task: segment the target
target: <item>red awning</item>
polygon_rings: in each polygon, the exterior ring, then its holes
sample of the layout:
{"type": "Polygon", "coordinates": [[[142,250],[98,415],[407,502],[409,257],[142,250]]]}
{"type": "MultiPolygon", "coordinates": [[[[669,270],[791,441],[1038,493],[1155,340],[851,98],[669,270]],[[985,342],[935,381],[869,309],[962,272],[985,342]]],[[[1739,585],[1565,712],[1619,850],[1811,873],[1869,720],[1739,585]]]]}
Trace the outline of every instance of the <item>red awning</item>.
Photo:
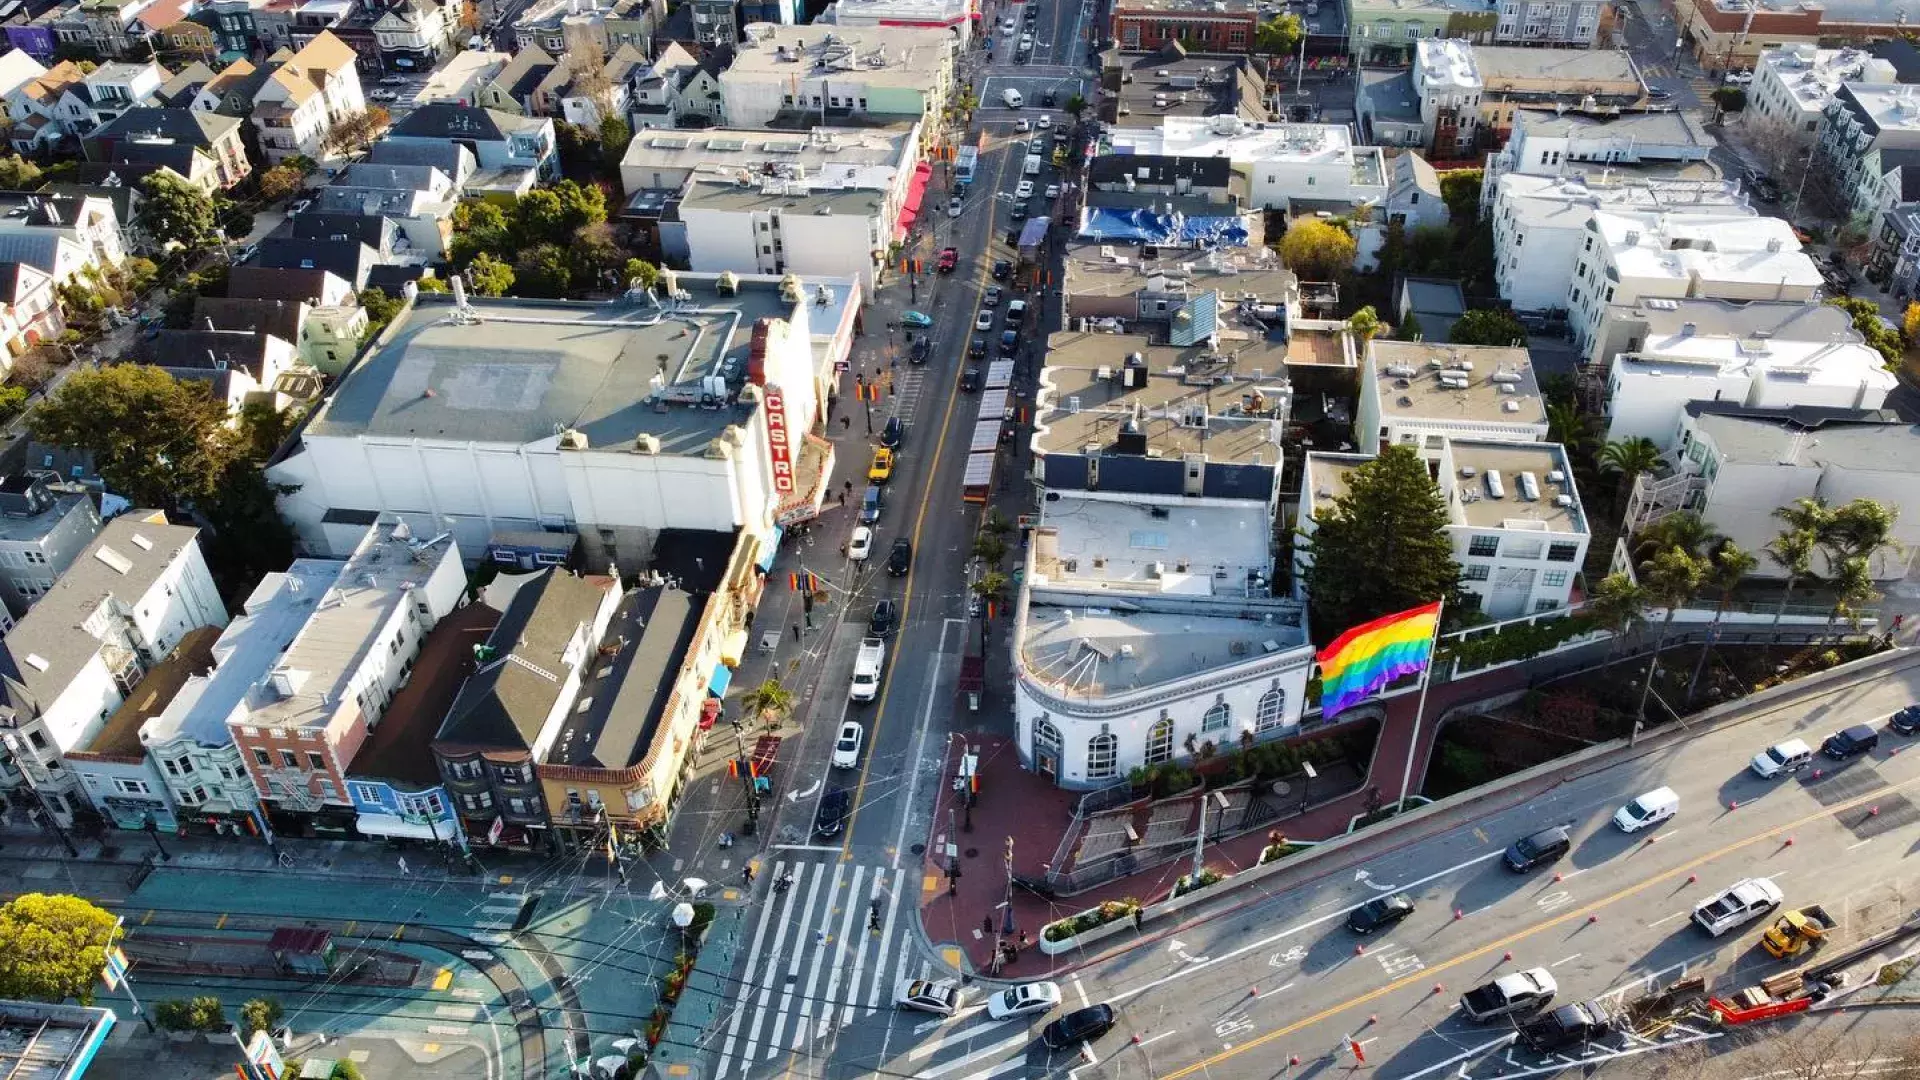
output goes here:
{"type": "Polygon", "coordinates": [[[721,703],[719,699],[709,697],[703,703],[698,724],[699,730],[708,730],[712,728],[719,717],[721,709],[721,703]]]}
{"type": "Polygon", "coordinates": [[[932,176],[932,166],[924,162],[917,165],[902,206],[895,234],[896,241],[903,239],[918,217],[932,176]]]}

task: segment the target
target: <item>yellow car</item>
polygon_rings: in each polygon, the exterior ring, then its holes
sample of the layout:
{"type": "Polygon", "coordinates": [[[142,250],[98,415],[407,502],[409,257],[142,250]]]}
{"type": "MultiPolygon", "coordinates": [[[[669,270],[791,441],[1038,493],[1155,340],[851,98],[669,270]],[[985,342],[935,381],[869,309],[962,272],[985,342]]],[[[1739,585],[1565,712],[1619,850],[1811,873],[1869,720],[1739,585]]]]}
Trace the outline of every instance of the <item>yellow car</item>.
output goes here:
{"type": "Polygon", "coordinates": [[[867,476],[870,482],[883,483],[889,480],[894,466],[894,454],[892,450],[883,447],[876,449],[867,476]]]}

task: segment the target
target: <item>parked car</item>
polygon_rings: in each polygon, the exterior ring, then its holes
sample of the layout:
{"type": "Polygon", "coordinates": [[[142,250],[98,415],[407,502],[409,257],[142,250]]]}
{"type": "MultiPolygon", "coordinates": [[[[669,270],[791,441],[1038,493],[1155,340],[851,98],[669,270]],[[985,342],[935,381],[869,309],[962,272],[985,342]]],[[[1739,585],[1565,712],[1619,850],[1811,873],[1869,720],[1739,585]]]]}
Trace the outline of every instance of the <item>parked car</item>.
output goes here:
{"type": "Polygon", "coordinates": [[[1759,777],[1767,779],[1796,772],[1811,763],[1812,749],[1801,739],[1790,739],[1775,745],[1754,756],[1750,763],[1751,770],[1759,777]]]}
{"type": "Polygon", "coordinates": [[[853,530],[848,545],[848,559],[855,561],[864,561],[870,557],[873,543],[873,532],[868,526],[860,525],[853,530]]]}
{"type": "Polygon", "coordinates": [[[891,598],[884,598],[876,602],[869,618],[868,636],[883,637],[890,635],[896,627],[898,618],[898,602],[891,598]]]}
{"type": "Polygon", "coordinates": [[[856,721],[846,721],[841,724],[831,757],[832,766],[838,768],[857,768],[861,748],[864,740],[864,728],[856,721]]]}
{"type": "Polygon", "coordinates": [[[958,196],[953,196],[948,200],[947,209],[947,213],[950,218],[959,218],[964,213],[964,200],[958,196]]]}
{"type": "Polygon", "coordinates": [[[1028,180],[1020,180],[1016,186],[1014,197],[1019,200],[1024,200],[1031,197],[1034,191],[1034,185],[1032,181],[1028,180]]]}
{"type": "Polygon", "coordinates": [[[1866,723],[1850,726],[1828,737],[1821,746],[1822,754],[1833,760],[1844,760],[1868,753],[1879,745],[1879,732],[1866,723]]]}
{"type": "Polygon", "coordinates": [[[1060,194],[1061,188],[1058,183],[1048,184],[1044,191],[1044,197],[1049,200],[1056,199],[1060,194]]]}
{"type": "Polygon", "coordinates": [[[1015,985],[988,998],[987,1012],[990,1019],[999,1020],[1043,1014],[1058,1006],[1062,999],[1060,987],[1051,980],[1015,985]]]}
{"type": "Polygon", "coordinates": [[[1389,928],[1412,914],[1415,906],[1412,900],[1403,893],[1390,896],[1378,897],[1363,904],[1349,913],[1346,923],[1349,930],[1357,934],[1366,935],[1389,928]]]}
{"type": "Polygon", "coordinates": [[[1049,1050],[1059,1050],[1096,1039],[1105,1034],[1114,1026],[1116,1014],[1111,1005],[1102,1003],[1077,1010],[1049,1024],[1042,1032],[1042,1042],[1049,1050]]]}
{"type": "Polygon", "coordinates": [[[1012,264],[1006,260],[996,260],[992,265],[990,272],[992,279],[998,281],[1006,280],[1012,274],[1012,264]]]}
{"type": "Polygon", "coordinates": [[[997,285],[987,287],[983,295],[982,303],[985,308],[996,308],[1004,295],[1003,289],[997,285]]]}
{"type": "Polygon", "coordinates": [[[1052,126],[1052,120],[1049,114],[1041,114],[1036,121],[1036,126],[1039,130],[1044,131],[1049,130],[1052,126]]]}
{"type": "Polygon", "coordinates": [[[942,1016],[953,1016],[962,1002],[962,990],[952,982],[912,979],[902,981],[896,986],[895,1007],[927,1012],[942,1016]]]}
{"type": "Polygon", "coordinates": [[[933,326],[933,319],[927,314],[914,310],[907,310],[902,314],[901,321],[906,326],[916,328],[927,328],[933,326]]]}
{"type": "Polygon", "coordinates": [[[1541,1018],[1520,1028],[1519,1037],[1528,1047],[1537,1052],[1550,1052],[1583,1045],[1612,1032],[1618,1023],[1613,1011],[1599,1001],[1587,1001],[1559,1007],[1541,1018]]]}
{"type": "Polygon", "coordinates": [[[1557,991],[1557,982],[1546,968],[1534,968],[1502,976],[1467,993],[1460,998],[1461,1012],[1471,1020],[1482,1022],[1505,1016],[1535,1012],[1551,1003],[1557,991]]]}
{"type": "Polygon", "coordinates": [[[990,308],[983,308],[977,315],[974,325],[975,329],[981,331],[987,331],[992,328],[994,315],[990,308]]]}
{"type": "Polygon", "coordinates": [[[888,417],[879,437],[881,445],[887,449],[898,450],[904,441],[904,420],[898,416],[888,417]]]}
{"type": "Polygon", "coordinates": [[[289,216],[299,214],[305,211],[312,205],[312,198],[300,198],[289,205],[287,212],[289,216]]]}
{"type": "Polygon", "coordinates": [[[1920,704],[1914,704],[1903,708],[1892,715],[1889,722],[1889,727],[1898,734],[1907,735],[1912,735],[1920,730],[1920,704]]]}
{"type": "Polygon", "coordinates": [[[1620,809],[1612,819],[1615,826],[1629,834],[1665,821],[1676,815],[1679,802],[1678,795],[1669,787],[1663,786],[1635,798],[1620,809]]]}
{"type": "Polygon", "coordinates": [[[1027,132],[1031,130],[1031,124],[1029,120],[1025,118],[1021,118],[1016,121],[1015,128],[1017,132],[1027,132]]]}
{"type": "Polygon", "coordinates": [[[932,340],[925,335],[914,340],[909,350],[909,362],[914,365],[924,365],[930,360],[932,352],[932,340]]]}
{"type": "Polygon", "coordinates": [[[395,74],[391,74],[381,78],[378,85],[385,86],[401,86],[406,84],[407,80],[405,76],[395,74]]]}
{"type": "Polygon", "coordinates": [[[901,536],[893,541],[887,564],[887,569],[890,576],[899,577],[905,576],[911,567],[912,557],[912,545],[910,540],[901,536]]]}
{"type": "Polygon", "coordinates": [[[986,356],[987,346],[987,339],[982,336],[976,336],[971,339],[968,350],[968,356],[972,358],[980,358],[986,356]]]}
{"type": "Polygon", "coordinates": [[[1042,96],[1042,105],[1049,108],[1054,107],[1056,103],[1056,92],[1052,90],[1046,90],[1042,96]]]}
{"type": "Polygon", "coordinates": [[[1736,883],[1720,893],[1697,904],[1692,913],[1693,921],[1712,936],[1717,937],[1777,907],[1782,903],[1783,895],[1775,883],[1767,878],[1749,878],[1736,883]]]}
{"type": "Polygon", "coordinates": [[[1556,861],[1568,853],[1571,846],[1568,829],[1557,826],[1539,831],[1521,838],[1508,848],[1504,856],[1504,862],[1512,871],[1524,873],[1556,861]]]}

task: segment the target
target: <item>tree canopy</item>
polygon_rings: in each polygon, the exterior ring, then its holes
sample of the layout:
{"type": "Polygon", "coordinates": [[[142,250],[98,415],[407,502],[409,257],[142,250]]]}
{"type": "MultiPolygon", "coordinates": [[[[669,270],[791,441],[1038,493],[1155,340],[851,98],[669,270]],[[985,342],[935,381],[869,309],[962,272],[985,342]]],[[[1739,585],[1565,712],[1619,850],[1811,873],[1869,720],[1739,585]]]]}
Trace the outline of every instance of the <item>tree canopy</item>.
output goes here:
{"type": "Polygon", "coordinates": [[[226,404],[213,398],[204,382],[182,382],[160,368],[142,364],[123,364],[72,373],[56,394],[36,407],[29,421],[34,438],[45,443],[88,450],[107,485],[139,506],[174,510],[192,501],[215,495],[233,450],[221,431],[228,417],[226,404]]]}
{"type": "Polygon", "coordinates": [[[257,175],[257,187],[260,198],[268,202],[277,202],[291,197],[301,189],[305,176],[296,168],[283,164],[265,170],[257,175]]]}
{"type": "Polygon", "coordinates": [[[1321,281],[1332,280],[1351,268],[1354,262],[1357,246],[1352,236],[1343,228],[1315,218],[1293,220],[1280,242],[1279,252],[1287,267],[1306,280],[1321,281]]]}
{"type": "Polygon", "coordinates": [[[1527,336],[1527,330],[1510,311],[1490,309],[1474,309],[1466,312],[1454,325],[1449,336],[1450,343],[1459,344],[1493,346],[1512,346],[1517,342],[1524,346],[1527,336]]]}
{"type": "Polygon", "coordinates": [[[1453,553],[1446,502],[1419,455],[1407,446],[1392,446],[1347,474],[1346,491],[1333,499],[1331,506],[1316,509],[1311,533],[1303,545],[1312,562],[1305,575],[1316,641],[1327,641],[1346,630],[1377,617],[1441,599],[1457,601],[1460,570],[1453,553]]]}
{"type": "Polygon", "coordinates": [[[71,998],[90,1005],[105,961],[105,951],[117,924],[113,914],[76,896],[28,893],[0,906],[0,997],[60,1003],[71,998]]]}
{"type": "Polygon", "coordinates": [[[552,187],[534,190],[507,206],[477,201],[463,202],[454,213],[455,236],[450,253],[452,264],[467,273],[481,295],[503,295],[510,289],[527,296],[559,297],[598,286],[626,288],[625,279],[615,280],[631,257],[608,226],[606,195],[599,187],[566,180],[552,187]],[[489,258],[475,270],[482,254],[489,258]]]}
{"type": "Polygon", "coordinates": [[[1826,302],[1848,312],[1855,329],[1862,335],[1868,345],[1881,353],[1891,369],[1903,361],[1905,344],[1900,333],[1883,319],[1876,304],[1869,300],[1846,297],[1832,297],[1826,302]]]}
{"type": "Polygon", "coordinates": [[[139,225],[155,243],[163,246],[176,244],[191,250],[196,250],[219,242],[222,234],[215,202],[207,193],[169,173],[157,172],[141,180],[140,185],[144,200],[138,215],[139,225]]]}
{"type": "Polygon", "coordinates": [[[1447,204],[1451,217],[1456,221],[1471,222],[1477,219],[1484,180],[1484,171],[1479,169],[1463,169],[1446,172],[1440,178],[1443,201],[1447,204]]]}
{"type": "Polygon", "coordinates": [[[17,154],[0,157],[0,189],[19,191],[35,190],[42,181],[42,170],[38,165],[17,154]]]}
{"type": "Polygon", "coordinates": [[[1255,47],[1259,52],[1275,56],[1292,55],[1305,35],[1305,28],[1299,16],[1289,13],[1284,13],[1262,23],[1256,28],[1255,47]]]}

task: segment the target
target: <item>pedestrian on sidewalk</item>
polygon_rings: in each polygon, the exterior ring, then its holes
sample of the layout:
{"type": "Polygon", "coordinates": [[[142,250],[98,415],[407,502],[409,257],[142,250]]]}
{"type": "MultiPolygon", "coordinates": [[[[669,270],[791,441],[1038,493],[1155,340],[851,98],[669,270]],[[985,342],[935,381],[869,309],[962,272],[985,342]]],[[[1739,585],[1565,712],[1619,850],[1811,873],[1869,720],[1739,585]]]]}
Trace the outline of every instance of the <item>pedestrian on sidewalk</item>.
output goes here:
{"type": "Polygon", "coordinates": [[[982,920],[982,930],[983,934],[991,934],[993,931],[993,924],[991,915],[985,915],[982,920]]]}
{"type": "Polygon", "coordinates": [[[796,643],[800,641],[801,637],[801,629],[799,624],[791,624],[791,632],[796,643]]]}
{"type": "Polygon", "coordinates": [[[844,432],[850,428],[850,417],[846,416],[841,416],[840,419],[844,432]]]}
{"type": "Polygon", "coordinates": [[[750,861],[743,866],[743,875],[745,884],[750,886],[754,880],[754,864],[750,861]]]}

